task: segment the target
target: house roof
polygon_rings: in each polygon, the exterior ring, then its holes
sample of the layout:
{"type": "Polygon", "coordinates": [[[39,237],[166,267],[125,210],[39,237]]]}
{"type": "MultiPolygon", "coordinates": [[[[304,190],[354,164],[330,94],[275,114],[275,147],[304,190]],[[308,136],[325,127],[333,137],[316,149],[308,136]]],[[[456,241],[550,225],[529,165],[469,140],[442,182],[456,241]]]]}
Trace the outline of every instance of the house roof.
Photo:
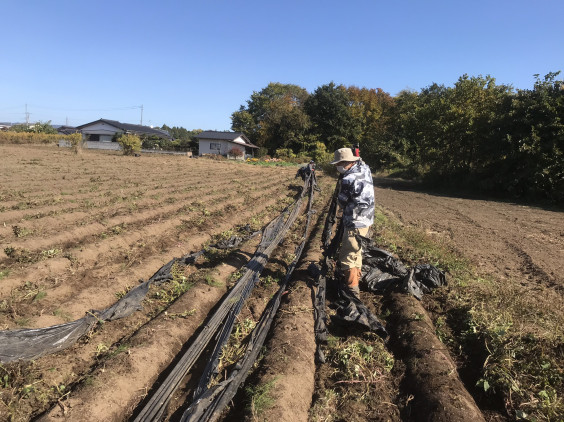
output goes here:
{"type": "Polygon", "coordinates": [[[122,123],[118,121],[107,119],[102,118],[98,120],[75,127],[78,129],[83,129],[93,124],[101,122],[106,123],[117,128],[126,132],[154,135],[162,137],[169,139],[173,139],[167,131],[159,129],[152,128],[148,126],[139,125],[126,123],[122,123]]]}
{"type": "Polygon", "coordinates": [[[249,140],[243,133],[239,132],[232,132],[210,131],[204,131],[196,136],[197,139],[216,140],[222,140],[239,144],[247,146],[253,148],[258,148],[256,145],[252,144],[249,140]],[[240,138],[245,142],[243,143],[235,141],[240,138]]]}
{"type": "Polygon", "coordinates": [[[75,127],[64,125],[59,125],[61,126],[54,127],[57,131],[58,133],[68,135],[68,134],[72,134],[80,131],[75,127]]]}

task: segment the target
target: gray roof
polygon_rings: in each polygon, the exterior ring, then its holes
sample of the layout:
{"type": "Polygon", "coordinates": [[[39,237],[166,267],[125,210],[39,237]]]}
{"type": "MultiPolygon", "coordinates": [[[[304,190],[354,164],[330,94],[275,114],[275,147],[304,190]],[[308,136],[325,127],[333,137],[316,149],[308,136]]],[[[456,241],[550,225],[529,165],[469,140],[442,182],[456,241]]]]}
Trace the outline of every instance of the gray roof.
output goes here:
{"type": "Polygon", "coordinates": [[[141,134],[155,135],[163,138],[172,139],[171,135],[167,131],[153,128],[146,126],[126,123],[122,123],[118,121],[106,119],[102,119],[85,124],[75,127],[78,129],[82,129],[92,124],[100,122],[104,122],[126,132],[141,134]]]}
{"type": "Polygon", "coordinates": [[[204,131],[199,134],[195,137],[198,139],[219,140],[223,140],[232,142],[239,137],[243,139],[247,146],[252,147],[257,147],[256,145],[252,144],[249,140],[243,133],[239,132],[233,132],[211,131],[204,131]]]}
{"type": "Polygon", "coordinates": [[[57,131],[58,133],[67,135],[79,132],[79,130],[75,127],[64,125],[56,125],[58,126],[53,126],[57,131]]]}

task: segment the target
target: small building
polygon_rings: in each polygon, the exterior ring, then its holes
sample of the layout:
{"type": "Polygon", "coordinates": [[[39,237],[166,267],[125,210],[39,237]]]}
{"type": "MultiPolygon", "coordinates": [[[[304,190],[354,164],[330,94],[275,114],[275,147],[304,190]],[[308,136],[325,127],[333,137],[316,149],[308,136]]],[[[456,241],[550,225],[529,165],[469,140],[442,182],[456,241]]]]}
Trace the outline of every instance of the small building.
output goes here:
{"type": "Polygon", "coordinates": [[[151,128],[152,127],[126,123],[122,123],[118,121],[106,119],[99,119],[99,120],[84,124],[76,127],[77,130],[81,131],[84,140],[90,143],[95,142],[112,142],[113,137],[117,134],[134,134],[140,136],[157,136],[161,138],[172,140],[172,138],[168,132],[163,130],[151,128]]]}
{"type": "Polygon", "coordinates": [[[199,144],[199,155],[210,154],[219,154],[225,156],[230,156],[242,159],[246,157],[254,157],[254,151],[259,148],[259,147],[251,143],[247,137],[243,133],[237,132],[204,131],[196,136],[199,144]]]}

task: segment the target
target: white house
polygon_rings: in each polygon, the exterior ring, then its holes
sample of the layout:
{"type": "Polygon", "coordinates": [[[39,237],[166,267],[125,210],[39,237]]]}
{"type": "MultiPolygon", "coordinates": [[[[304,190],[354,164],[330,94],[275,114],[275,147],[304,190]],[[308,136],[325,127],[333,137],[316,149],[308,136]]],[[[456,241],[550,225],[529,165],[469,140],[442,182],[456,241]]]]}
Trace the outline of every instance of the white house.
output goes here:
{"type": "Polygon", "coordinates": [[[167,139],[172,139],[169,133],[163,130],[153,128],[146,126],[124,123],[118,121],[106,119],[99,119],[99,120],[75,127],[83,134],[83,139],[92,142],[112,142],[113,136],[117,133],[123,133],[128,134],[156,136],[167,139]]]}
{"type": "Polygon", "coordinates": [[[241,151],[244,155],[240,157],[242,158],[245,156],[254,156],[254,150],[260,148],[251,143],[247,137],[243,133],[237,132],[203,131],[195,137],[199,140],[199,155],[208,154],[219,154],[224,156],[231,155],[236,156],[234,149],[241,151]]]}

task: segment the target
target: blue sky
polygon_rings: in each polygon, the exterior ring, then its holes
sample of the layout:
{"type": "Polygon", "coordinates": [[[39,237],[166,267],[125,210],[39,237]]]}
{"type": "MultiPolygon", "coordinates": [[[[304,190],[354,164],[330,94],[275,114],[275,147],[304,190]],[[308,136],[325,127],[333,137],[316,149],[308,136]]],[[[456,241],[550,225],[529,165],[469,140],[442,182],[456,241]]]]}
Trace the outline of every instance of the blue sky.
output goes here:
{"type": "Polygon", "coordinates": [[[388,1],[331,1],[241,1],[234,0],[160,1],[2,0],[1,12],[0,121],[25,121],[25,104],[32,121],[50,121],[54,124],[78,125],[102,118],[139,124],[143,104],[143,124],[181,126],[189,129],[230,130],[230,115],[253,94],[272,82],[297,84],[312,92],[318,87],[332,81],[338,84],[381,89],[393,95],[404,89],[420,90],[434,82],[452,86],[461,75],[491,75],[499,82],[523,89],[533,88],[535,74],[564,70],[564,0],[388,1]]]}

